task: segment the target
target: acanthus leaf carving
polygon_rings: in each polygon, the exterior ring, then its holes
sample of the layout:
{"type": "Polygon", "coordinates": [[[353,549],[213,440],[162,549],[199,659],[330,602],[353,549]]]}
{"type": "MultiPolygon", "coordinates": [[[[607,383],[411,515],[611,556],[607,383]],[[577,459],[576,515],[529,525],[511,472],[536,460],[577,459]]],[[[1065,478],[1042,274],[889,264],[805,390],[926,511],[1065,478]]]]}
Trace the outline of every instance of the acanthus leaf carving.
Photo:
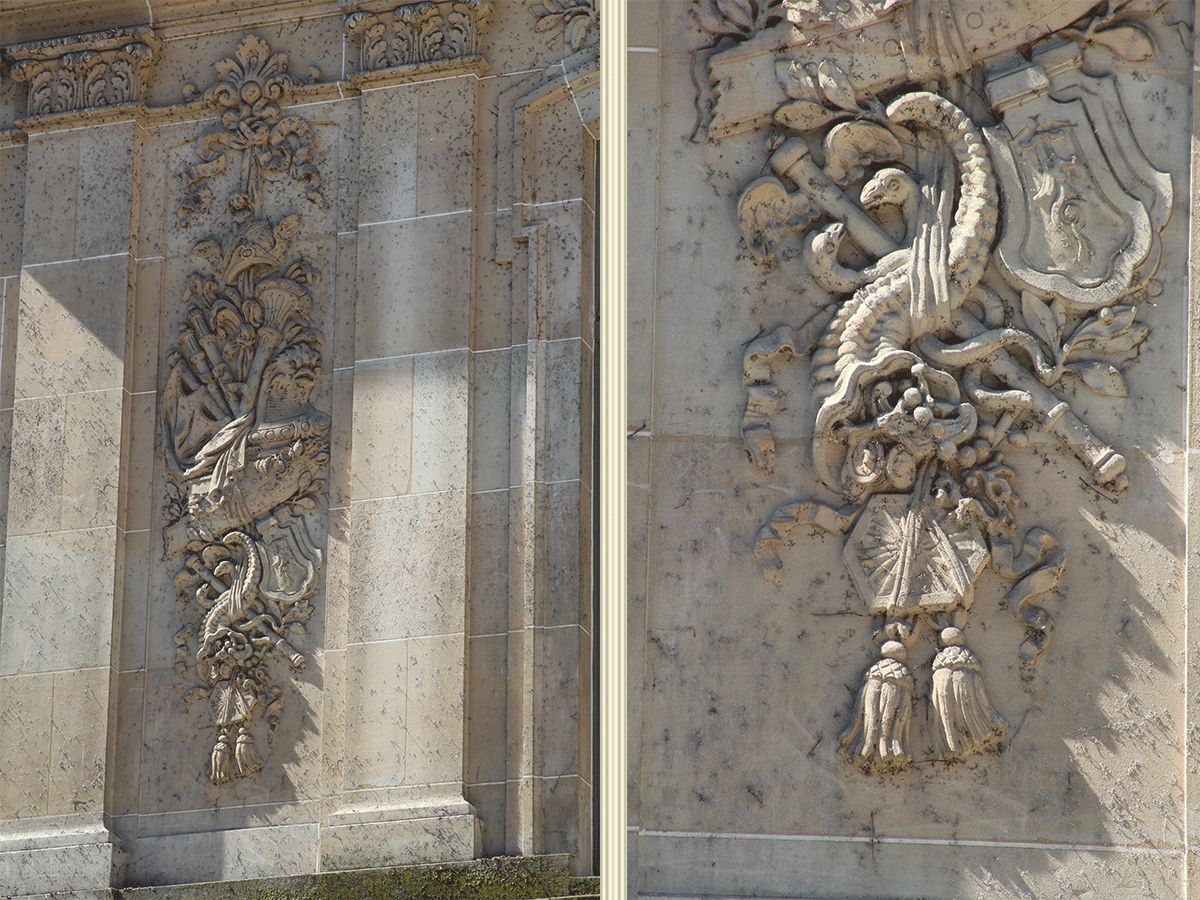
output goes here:
{"type": "Polygon", "coordinates": [[[11,74],[16,81],[28,84],[27,116],[33,117],[136,103],[141,100],[145,83],[149,77],[161,42],[148,27],[80,36],[76,38],[26,43],[9,48],[6,55],[12,60],[11,74]]]}
{"type": "Polygon", "coordinates": [[[177,671],[186,678],[193,637],[199,642],[193,659],[200,684],[187,691],[180,705],[184,713],[195,700],[207,699],[216,733],[207,778],[217,785],[262,769],[251,727],[261,711],[273,740],[285,696],[270,680],[268,658],[277,657],[297,673],[307,664],[298,646],[313,612],[323,554],[312,539],[311,515],[319,508],[329,457],[330,416],[313,406],[312,396],[321,371],[323,336],[311,319],[318,271],[292,251],[302,225],[295,212],[273,223],[263,207],[262,179],[285,174],[301,187],[307,202],[322,205],[319,174],[312,160],[314,135],[307,120],[283,113],[279,106],[291,84],[286,53],[271,53],[265,41],[252,34],[239,45],[236,57],[217,64],[219,80],[203,97],[224,110],[219,127],[200,138],[201,163],[182,174],[187,185],[179,219],[184,226],[208,207],[213,180],[235,159],[240,175],[225,205],[235,225],[226,240],[202,239],[193,249],[208,267],[189,276],[178,345],[167,354],[169,373],[160,409],[168,480],[163,547],[168,561],[183,559],[174,583],[181,603],[198,605],[203,618],[176,633],[177,671]]]}
{"type": "Polygon", "coordinates": [[[376,12],[365,9],[350,13],[344,20],[346,31],[359,41],[361,70],[367,72],[402,67],[470,59],[477,53],[479,19],[488,11],[488,0],[420,0],[420,2],[402,4],[387,12],[376,12]]]}
{"type": "MultiPolygon", "coordinates": [[[[898,91],[885,73],[870,84],[858,83],[821,50],[820,26],[802,52],[790,47],[774,68],[785,89],[767,145],[773,175],[756,178],[742,192],[737,211],[744,243],[757,265],[796,265],[818,308],[804,323],[764,329],[745,346],[743,381],[747,397],[742,429],[751,463],[769,472],[775,466],[771,420],[784,408],[775,367],[811,353],[814,461],[817,474],[842,505],[800,499],[777,509],[755,538],[755,555],[767,579],[782,581],[781,544],[801,524],[846,536],[843,559],[872,619],[881,658],[869,667],[858,695],[854,723],[841,737],[842,756],[866,769],[894,770],[909,765],[915,678],[906,660],[923,629],[937,638],[930,702],[935,745],[944,761],[1003,746],[1007,725],[988,697],[978,656],[966,646],[964,628],[980,573],[988,564],[1009,586],[1006,601],[1027,635],[1019,651],[1026,679],[1054,629],[1043,600],[1054,592],[1066,568],[1066,553],[1053,533],[1019,524],[1016,471],[1005,462],[1006,449],[1026,447],[1030,430],[1042,430],[1080,460],[1100,489],[1117,495],[1128,486],[1125,457],[1093,432],[1073,407],[1076,388],[1119,400],[1129,393],[1122,368],[1150,333],[1137,318],[1137,303],[1155,291],[1160,238],[1174,203],[1171,181],[1142,155],[1111,76],[1084,73],[1080,37],[1045,41],[1014,71],[1009,60],[984,89],[997,124],[976,124],[954,82],[940,92],[909,86],[898,91]]],[[[967,70],[951,57],[946,71],[967,70]]],[[[1093,21],[1088,40],[1105,31],[1093,21]]]]}

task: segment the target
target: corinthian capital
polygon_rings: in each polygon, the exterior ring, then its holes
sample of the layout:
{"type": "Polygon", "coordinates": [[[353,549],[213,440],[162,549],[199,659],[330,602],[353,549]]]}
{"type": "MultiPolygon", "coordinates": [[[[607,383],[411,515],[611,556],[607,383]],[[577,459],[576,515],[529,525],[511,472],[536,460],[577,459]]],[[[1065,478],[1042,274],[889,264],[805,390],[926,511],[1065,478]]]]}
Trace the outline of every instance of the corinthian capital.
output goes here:
{"type": "Polygon", "coordinates": [[[8,48],[6,55],[12,64],[12,75],[19,82],[28,84],[28,115],[32,117],[133,103],[141,99],[161,42],[148,27],[139,27],[21,44],[8,48]]]}

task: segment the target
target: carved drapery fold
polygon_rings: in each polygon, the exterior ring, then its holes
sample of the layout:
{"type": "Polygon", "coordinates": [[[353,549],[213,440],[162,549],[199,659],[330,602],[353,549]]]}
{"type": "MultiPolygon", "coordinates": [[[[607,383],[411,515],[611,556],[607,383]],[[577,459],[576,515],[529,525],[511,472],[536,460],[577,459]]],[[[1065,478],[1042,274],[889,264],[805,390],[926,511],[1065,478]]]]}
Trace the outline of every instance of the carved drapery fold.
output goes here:
{"type": "Polygon", "coordinates": [[[28,84],[27,115],[33,117],[134,103],[143,99],[145,83],[150,76],[161,42],[147,27],[114,32],[106,32],[74,38],[26,43],[9,48],[6,55],[11,62],[11,73],[16,82],[28,84]]]}
{"type": "Polygon", "coordinates": [[[470,59],[477,55],[478,20],[488,11],[488,0],[422,0],[422,2],[403,4],[387,11],[356,10],[345,17],[345,30],[359,42],[361,70],[365,72],[470,59]]]}
{"type": "Polygon", "coordinates": [[[265,210],[263,182],[289,180],[298,187],[298,202],[324,206],[320,176],[312,160],[314,136],[308,121],[282,111],[279,104],[297,82],[288,73],[288,55],[271,52],[264,39],[251,35],[239,45],[236,56],[216,65],[221,78],[201,98],[221,111],[220,122],[199,139],[200,162],[182,172],[186,193],[178,213],[182,226],[210,211],[213,182],[234,181],[225,204],[232,226],[224,240],[202,239],[192,251],[209,265],[189,276],[179,343],[168,352],[169,373],[160,408],[168,486],[164,540],[166,558],[180,566],[174,583],[184,607],[198,606],[202,620],[184,625],[176,636],[178,675],[186,679],[193,659],[200,684],[187,691],[180,706],[185,713],[193,700],[208,699],[217,734],[207,777],[217,785],[261,769],[253,732],[261,709],[270,741],[278,726],[285,693],[272,683],[267,660],[276,656],[297,672],[306,666],[298,646],[312,613],[324,554],[313,541],[329,456],[330,417],[310,402],[322,367],[323,336],[311,319],[317,270],[292,249],[302,224],[296,212],[274,221],[265,210]]]}

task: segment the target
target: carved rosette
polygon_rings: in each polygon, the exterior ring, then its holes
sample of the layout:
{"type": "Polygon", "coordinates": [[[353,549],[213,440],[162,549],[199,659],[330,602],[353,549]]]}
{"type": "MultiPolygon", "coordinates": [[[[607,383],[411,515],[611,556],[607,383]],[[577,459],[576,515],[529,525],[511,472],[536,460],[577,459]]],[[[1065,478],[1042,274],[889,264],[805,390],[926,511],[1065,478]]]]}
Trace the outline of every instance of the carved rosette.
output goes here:
{"type": "MultiPolygon", "coordinates": [[[[930,62],[947,75],[983,65],[993,124],[976,122],[968,112],[969,86],[951,81],[940,94],[902,80],[912,74],[871,69],[843,51],[848,31],[901,36],[912,22],[892,15],[904,1],[879,5],[858,23],[809,11],[808,38],[764,64],[759,49],[739,57],[736,37],[769,27],[771,4],[709,1],[696,7],[697,22],[723,47],[722,67],[757,66],[783,89],[767,145],[773,174],[748,183],[736,206],[745,247],[760,266],[787,266],[814,306],[803,324],[761,327],[745,349],[743,378],[747,399],[742,429],[751,462],[769,472],[775,467],[772,422],[783,407],[775,367],[811,352],[813,459],[819,478],[842,499],[840,508],[805,499],[780,507],[758,534],[754,551],[768,579],[782,580],[781,544],[801,524],[848,536],[843,557],[872,620],[881,658],[865,674],[855,721],[841,739],[843,756],[868,770],[907,766],[914,680],[906,656],[922,629],[935,635],[940,649],[932,663],[932,743],[945,761],[1001,746],[1007,725],[987,698],[978,657],[966,647],[963,630],[979,573],[988,564],[1011,585],[1006,598],[1026,633],[1021,662],[1033,664],[1051,635],[1051,617],[1040,603],[1060,582],[1066,558],[1058,539],[1040,527],[1018,528],[1017,474],[1003,456],[1040,430],[1081,461],[1096,484],[1115,498],[1128,486],[1125,458],[1077,415],[1072,403],[1089,394],[1120,400],[1128,395],[1122,367],[1135,356],[1150,330],[1137,319],[1137,304],[1161,287],[1152,279],[1174,198],[1170,178],[1147,161],[1129,127],[1113,77],[1082,65],[1082,47],[1103,44],[1128,59],[1154,44],[1139,26],[1080,5],[1078,25],[1036,44],[1021,67],[968,59],[961,35],[944,33],[897,66],[924,66],[923,48],[948,48],[930,62]]],[[[725,96],[725,123],[749,121],[725,96]]],[[[709,140],[719,140],[730,125],[710,124],[709,140]]]]}
{"type": "Polygon", "coordinates": [[[476,56],[478,21],[487,11],[487,0],[423,0],[423,2],[403,4],[387,12],[356,11],[345,17],[345,29],[359,41],[361,71],[371,71],[468,59],[476,56]]]}
{"type": "Polygon", "coordinates": [[[168,486],[164,540],[166,558],[180,565],[175,583],[181,603],[198,607],[203,618],[176,634],[178,674],[185,679],[193,665],[200,684],[188,690],[180,706],[185,714],[193,700],[208,699],[216,735],[208,776],[215,785],[258,771],[263,765],[254,745],[253,726],[260,709],[273,739],[283,704],[284,691],[272,684],[267,661],[276,656],[297,672],[305,668],[305,657],[297,647],[312,613],[323,555],[312,539],[312,517],[320,508],[329,453],[330,417],[310,402],[321,370],[323,337],[311,319],[317,271],[292,249],[302,221],[297,213],[273,221],[263,207],[263,181],[288,179],[299,186],[302,202],[323,205],[319,174],[311,160],[314,138],[308,121],[283,114],[279,105],[293,85],[286,54],[272,53],[263,39],[251,35],[239,45],[236,57],[218,63],[219,80],[202,97],[222,112],[220,123],[200,139],[200,162],[183,173],[186,194],[178,214],[184,227],[211,206],[212,187],[233,160],[239,174],[225,204],[232,226],[224,240],[203,239],[193,249],[208,265],[189,277],[179,343],[167,353],[169,373],[161,407],[168,486]]]}
{"type": "Polygon", "coordinates": [[[130,31],[89,35],[74,39],[21,44],[9,49],[7,55],[12,62],[11,73],[16,82],[28,84],[27,114],[32,117],[134,103],[141,99],[145,82],[149,78],[160,42],[147,28],[130,31]]]}

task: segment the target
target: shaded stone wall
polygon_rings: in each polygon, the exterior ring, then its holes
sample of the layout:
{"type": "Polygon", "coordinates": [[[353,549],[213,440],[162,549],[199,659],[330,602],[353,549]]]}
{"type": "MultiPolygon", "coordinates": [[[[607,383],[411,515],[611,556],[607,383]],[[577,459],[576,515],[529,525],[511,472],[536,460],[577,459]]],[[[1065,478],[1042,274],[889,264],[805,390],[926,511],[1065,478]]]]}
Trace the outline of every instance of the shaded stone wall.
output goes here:
{"type": "Polygon", "coordinates": [[[79,9],[30,2],[2,12],[5,71],[0,82],[0,173],[4,472],[4,586],[0,609],[0,744],[6,759],[0,796],[0,887],[9,894],[255,878],[500,855],[566,853],[576,874],[591,874],[592,189],[589,184],[598,106],[593,11],[558,16],[508,3],[322,3],[227,8],[198,3],[79,9]]]}

